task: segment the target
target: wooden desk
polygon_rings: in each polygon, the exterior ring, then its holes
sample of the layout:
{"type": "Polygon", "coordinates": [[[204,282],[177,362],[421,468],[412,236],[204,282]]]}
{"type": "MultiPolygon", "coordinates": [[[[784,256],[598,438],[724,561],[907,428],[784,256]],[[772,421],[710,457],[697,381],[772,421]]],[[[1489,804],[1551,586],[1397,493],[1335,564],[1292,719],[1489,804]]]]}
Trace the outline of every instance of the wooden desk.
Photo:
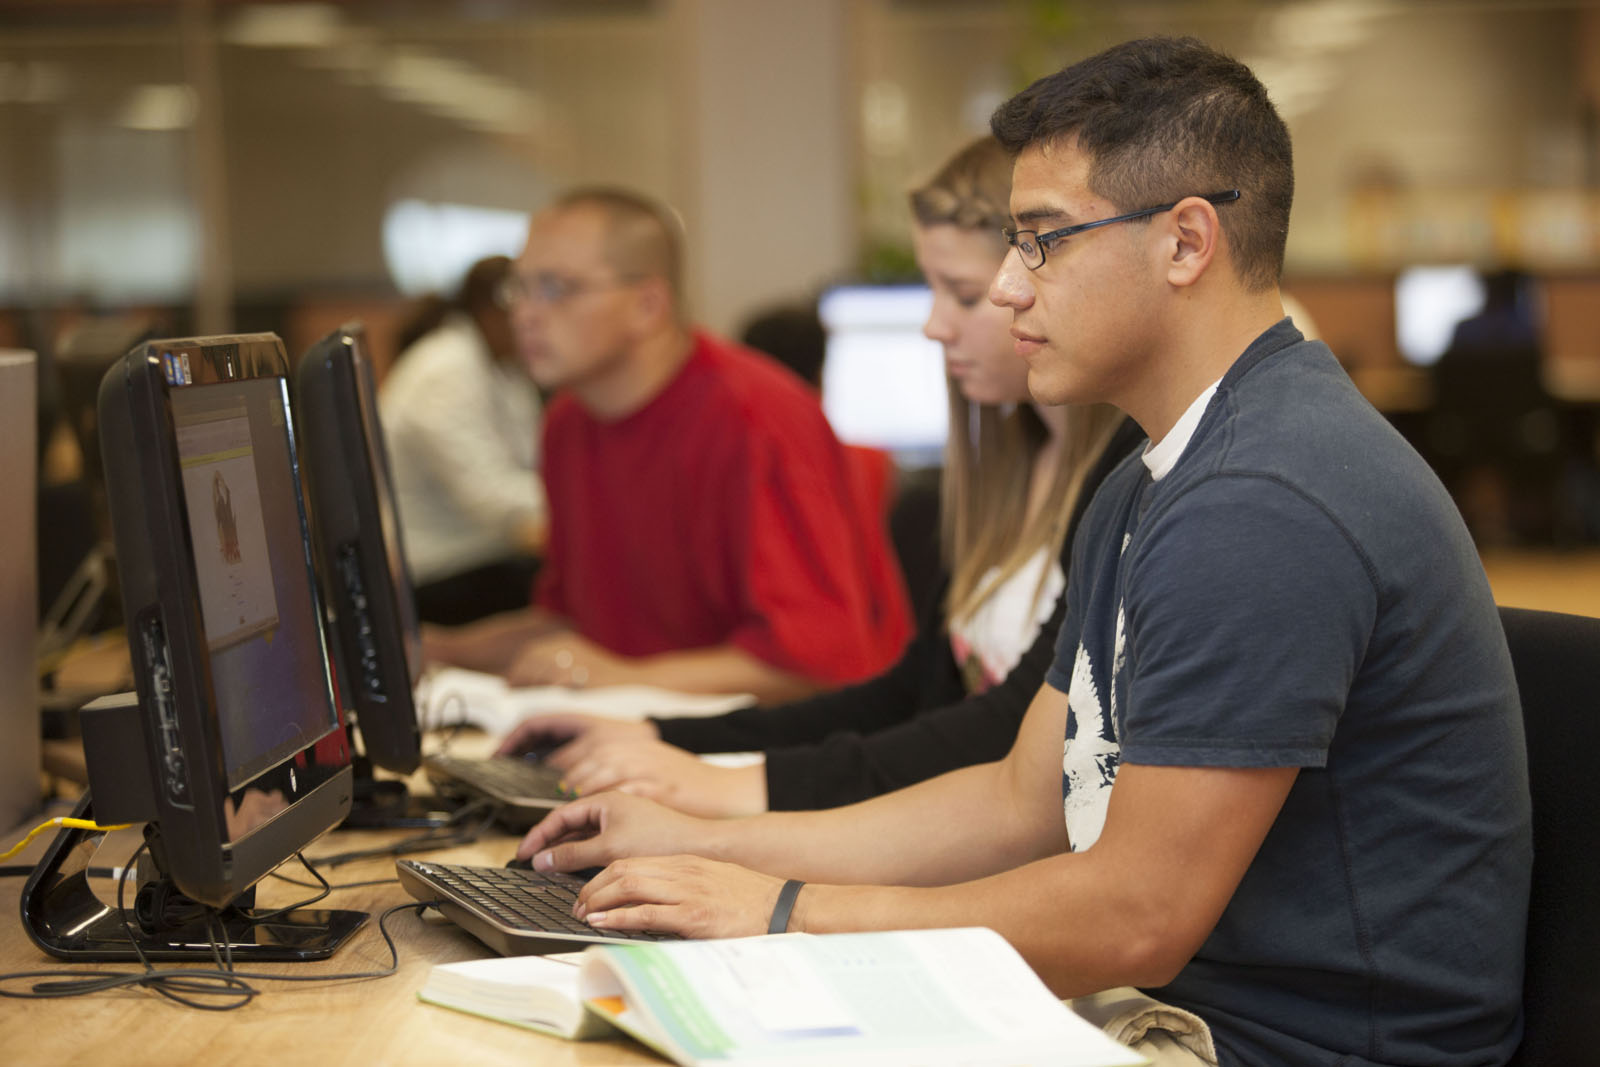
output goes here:
{"type": "MultiPolygon", "coordinates": [[[[206,1063],[218,1067],[282,1061],[313,1067],[340,1065],[543,1065],[592,1067],[666,1062],[630,1041],[572,1043],[419,1002],[415,997],[432,964],[491,955],[490,951],[448,922],[407,912],[393,915],[388,924],[399,950],[399,970],[389,978],[328,984],[251,982],[263,992],[252,1002],[232,1012],[208,1012],[181,1006],[147,990],[126,990],[67,999],[35,1001],[0,999],[0,1046],[9,1065],[206,1063]]],[[[411,899],[396,883],[337,891],[318,905],[368,911],[369,922],[329,960],[315,963],[255,965],[250,970],[285,974],[344,973],[383,969],[390,957],[376,926],[381,911],[411,899]]],[[[25,878],[0,878],[0,971],[130,969],[137,965],[61,963],[37,949],[20,925],[20,898],[25,878]]],[[[499,865],[511,854],[515,839],[497,834],[472,844],[430,854],[444,861],[499,865]]],[[[329,834],[306,851],[310,857],[388,842],[402,835],[391,831],[329,834]]],[[[323,871],[334,885],[393,876],[393,859],[376,857],[323,871]]],[[[262,906],[281,906],[312,895],[310,890],[268,877],[258,889],[262,906]]],[[[136,829],[109,836],[94,865],[119,866],[138,844],[136,829]]],[[[51,837],[45,833],[11,864],[37,861],[51,837]]],[[[31,823],[2,837],[6,848],[18,840],[31,823]]],[[[305,875],[293,862],[285,869],[291,878],[305,875]]]]}

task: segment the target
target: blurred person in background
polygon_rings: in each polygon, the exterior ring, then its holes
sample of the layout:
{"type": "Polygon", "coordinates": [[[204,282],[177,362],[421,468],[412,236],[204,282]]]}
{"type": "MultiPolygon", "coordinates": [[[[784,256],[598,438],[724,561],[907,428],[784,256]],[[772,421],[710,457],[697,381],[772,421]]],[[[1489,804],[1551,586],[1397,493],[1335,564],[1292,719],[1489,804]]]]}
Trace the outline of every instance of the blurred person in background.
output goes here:
{"type": "Polygon", "coordinates": [[[532,607],[451,631],[429,629],[424,638],[431,659],[502,674],[514,685],[650,684],[686,692],[751,693],[761,700],[789,699],[869,677],[897,657],[911,629],[904,588],[880,524],[868,524],[844,453],[811,390],[768,358],[692,327],[685,309],[678,221],[663,205],[622,189],[582,189],[567,193],[533,219],[527,244],[505,286],[519,350],[533,380],[557,395],[546,414],[542,451],[552,527],[532,607]]]}
{"type": "MultiPolygon", "coordinates": [[[[771,356],[790,369],[821,396],[823,385],[823,371],[827,348],[827,334],[814,301],[777,305],[754,314],[740,332],[740,341],[750,348],[771,356]]],[[[887,518],[897,488],[893,456],[886,449],[844,442],[844,447],[869,512],[869,521],[880,522],[887,518]]],[[[918,590],[912,589],[913,603],[917,602],[918,590]]]]}
{"type": "Polygon", "coordinates": [[[410,571],[415,582],[419,616],[426,622],[460,624],[524,604],[546,538],[547,510],[536,454],[541,405],[539,392],[519,362],[507,312],[497,296],[512,265],[509,258],[495,255],[471,266],[454,300],[430,298],[422,302],[402,330],[400,355],[381,383],[379,402],[410,571]]]}

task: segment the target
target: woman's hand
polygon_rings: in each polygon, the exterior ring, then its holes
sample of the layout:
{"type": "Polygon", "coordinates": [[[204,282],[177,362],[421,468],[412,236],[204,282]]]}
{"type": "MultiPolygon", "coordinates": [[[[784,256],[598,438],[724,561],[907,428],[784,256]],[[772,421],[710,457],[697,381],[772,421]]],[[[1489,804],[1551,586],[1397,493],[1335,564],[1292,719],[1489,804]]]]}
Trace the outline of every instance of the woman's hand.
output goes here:
{"type": "Polygon", "coordinates": [[[613,789],[645,797],[684,813],[711,818],[757,814],[766,810],[766,785],[764,763],[735,768],[718,766],[658,740],[639,741],[635,736],[613,733],[603,738],[590,734],[552,754],[549,761],[564,771],[567,784],[582,796],[613,789]]]}
{"type": "Polygon", "coordinates": [[[578,799],[553,810],[529,831],[517,849],[517,859],[531,859],[535,870],[571,871],[607,865],[617,859],[679,853],[706,855],[712,852],[721,822],[701,819],[675,811],[645,799],[616,791],[578,799]]]}
{"type": "MultiPolygon", "coordinates": [[[[592,742],[653,742],[657,735],[655,726],[647,721],[634,722],[575,712],[534,715],[524,720],[504,737],[494,754],[505,756],[522,756],[549,751],[550,759],[567,750],[580,751],[575,746],[592,742]]],[[[567,763],[557,763],[564,768],[571,765],[572,756],[567,763]]]]}

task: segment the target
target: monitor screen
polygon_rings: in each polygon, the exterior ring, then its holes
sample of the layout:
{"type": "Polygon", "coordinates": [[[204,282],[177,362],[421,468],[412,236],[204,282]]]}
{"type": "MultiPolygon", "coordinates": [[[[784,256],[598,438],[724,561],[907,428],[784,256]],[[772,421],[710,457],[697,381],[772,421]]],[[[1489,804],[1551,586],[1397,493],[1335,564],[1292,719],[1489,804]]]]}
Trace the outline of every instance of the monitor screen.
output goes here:
{"type": "Polygon", "coordinates": [[[893,452],[902,466],[938,465],[947,434],[949,402],[941,346],[921,334],[933,300],[926,286],[882,286],[862,285],[831,288],[819,301],[818,313],[828,333],[822,388],[824,409],[838,437],[846,443],[882,448],[893,452]]]}
{"type": "Polygon", "coordinates": [[[84,742],[97,818],[148,822],[162,842],[157,863],[182,892],[201,903],[223,906],[343,818],[350,805],[349,752],[333,696],[289,401],[286,357],[276,336],[265,334],[146,342],[108,371],[101,387],[98,418],[110,513],[138,698],[125,706],[83,718],[84,742]]]}
{"type": "Polygon", "coordinates": [[[315,620],[313,591],[306,582],[300,510],[285,424],[282,380],[267,378],[174,390],[171,406],[193,562],[207,647],[228,788],[233,791],[337,727],[335,711],[327,702],[306,698],[326,686],[326,670],[321,643],[305,627],[315,620]]]}
{"type": "Polygon", "coordinates": [[[1413,365],[1430,366],[1437,362],[1449,347],[1457,324],[1481,312],[1485,304],[1485,284],[1477,269],[1469,265],[1414,266],[1400,272],[1395,283],[1395,321],[1397,345],[1404,359],[1413,365]]]}

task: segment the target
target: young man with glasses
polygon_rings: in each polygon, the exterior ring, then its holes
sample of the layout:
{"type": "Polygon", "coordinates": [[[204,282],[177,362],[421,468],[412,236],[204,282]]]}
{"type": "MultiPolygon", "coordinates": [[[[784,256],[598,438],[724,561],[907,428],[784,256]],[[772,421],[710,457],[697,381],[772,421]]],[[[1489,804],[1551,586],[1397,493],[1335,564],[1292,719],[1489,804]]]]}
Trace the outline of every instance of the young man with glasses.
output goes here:
{"type": "Polygon", "coordinates": [[[749,692],[768,703],[871,676],[893,661],[910,632],[909,610],[881,517],[858,494],[846,458],[811,390],[775,362],[689,326],[683,307],[681,253],[675,220],[661,206],[624,190],[588,189],[569,193],[533,218],[526,248],[501,289],[522,358],[535,382],[555,395],[546,414],[542,452],[551,531],[532,609],[425,636],[431,659],[505,674],[514,685],[650,684],[688,692],[749,692]]]}
{"type": "Polygon", "coordinates": [[[1250,70],[1195,40],[1155,39],[1126,43],[1035,83],[995,113],[994,132],[1015,154],[1012,246],[989,295],[1013,311],[1013,333],[1041,402],[1112,402],[1131,414],[1154,442],[1104,481],[1075,539],[1068,612],[1053,665],[1008,757],[847,808],[707,823],[611,793],[558,809],[518,849],[541,869],[611,864],[586,887],[579,908],[596,927],[669,929],[703,937],[754,933],[781,925],[815,931],[987,924],[1005,935],[1059,994],[1098,995],[1093,1010],[1167,1029],[1178,1044],[1146,1053],[1171,1063],[1476,1064],[1504,1062],[1520,1039],[1520,977],[1531,849],[1526,771],[1515,682],[1491,594],[1463,524],[1433,473],[1355,390],[1325,345],[1306,342],[1282,312],[1277,290],[1293,188],[1289,133],[1250,70]]]}

